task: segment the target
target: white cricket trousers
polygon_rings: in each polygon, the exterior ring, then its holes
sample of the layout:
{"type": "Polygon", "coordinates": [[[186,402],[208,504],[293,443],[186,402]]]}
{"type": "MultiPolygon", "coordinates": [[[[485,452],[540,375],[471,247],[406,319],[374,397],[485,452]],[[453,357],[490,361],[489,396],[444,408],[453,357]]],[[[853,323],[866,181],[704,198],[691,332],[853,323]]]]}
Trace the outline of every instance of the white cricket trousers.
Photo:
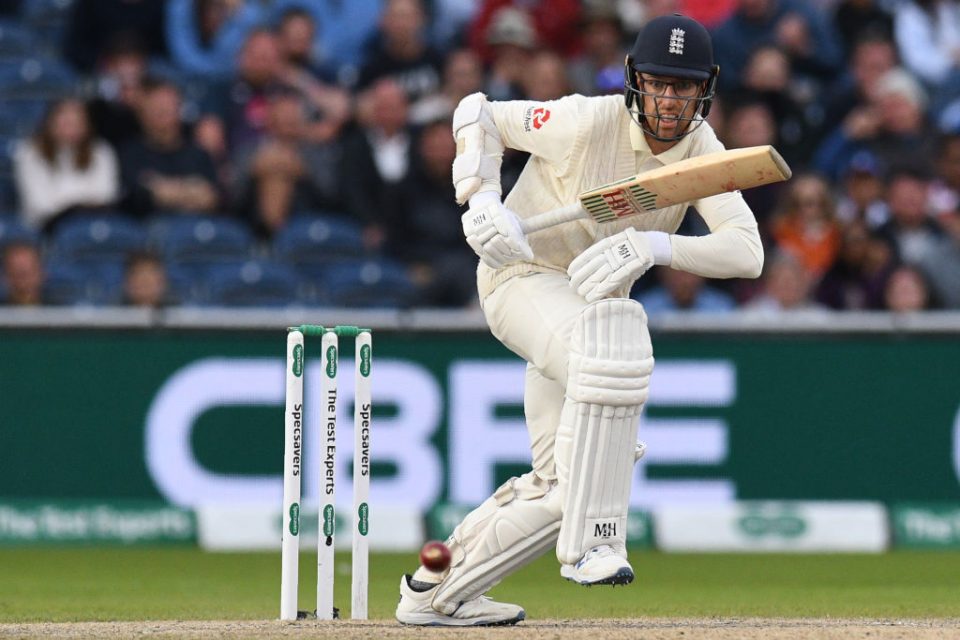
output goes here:
{"type": "Polygon", "coordinates": [[[571,288],[566,274],[533,273],[514,277],[501,284],[482,301],[481,305],[491,331],[496,338],[527,362],[524,407],[531,444],[533,469],[542,479],[555,481],[554,446],[566,387],[570,337],[574,323],[588,303],[571,288]]]}

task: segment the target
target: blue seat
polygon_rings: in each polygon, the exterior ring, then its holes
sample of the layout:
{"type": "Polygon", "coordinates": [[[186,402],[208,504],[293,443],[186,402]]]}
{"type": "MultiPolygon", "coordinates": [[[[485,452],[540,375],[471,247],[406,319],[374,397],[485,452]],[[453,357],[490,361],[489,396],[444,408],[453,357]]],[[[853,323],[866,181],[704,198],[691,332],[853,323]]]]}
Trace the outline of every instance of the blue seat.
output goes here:
{"type": "Polygon", "coordinates": [[[328,265],[316,286],[321,288],[330,304],[335,306],[361,308],[403,308],[411,306],[416,300],[417,289],[407,276],[403,265],[392,260],[381,258],[372,258],[361,260],[350,260],[328,265]]]}
{"type": "Polygon", "coordinates": [[[93,304],[95,296],[90,281],[89,272],[83,266],[67,262],[50,262],[45,267],[45,279],[43,289],[44,300],[49,304],[58,305],[72,305],[93,304]]]}
{"type": "Polygon", "coordinates": [[[218,265],[211,267],[206,281],[209,304],[219,306],[256,306],[279,307],[295,304],[299,298],[300,277],[296,271],[287,265],[255,260],[251,260],[243,263],[218,265]]]}
{"type": "Polygon", "coordinates": [[[29,56],[35,51],[37,44],[37,38],[35,33],[30,29],[21,23],[9,20],[2,20],[0,23],[0,57],[6,57],[10,56],[17,57],[29,56]]]}
{"type": "Polygon", "coordinates": [[[27,242],[35,245],[39,240],[38,236],[34,231],[23,226],[17,219],[6,216],[0,216],[0,248],[1,248],[13,242],[27,242]]]}
{"type": "Polygon", "coordinates": [[[57,228],[52,239],[52,252],[58,259],[76,261],[103,261],[122,262],[133,253],[144,250],[147,245],[147,233],[143,225],[118,213],[106,213],[79,216],[64,220],[57,228]]]}
{"type": "Polygon", "coordinates": [[[45,97],[52,98],[70,94],[77,82],[77,77],[70,67],[58,60],[39,57],[0,59],[0,94],[6,99],[13,97],[26,98],[45,97]]]}
{"type": "Polygon", "coordinates": [[[168,262],[175,263],[183,266],[196,265],[204,266],[208,264],[226,261],[239,262],[251,257],[254,247],[254,238],[248,227],[235,220],[224,218],[185,214],[161,217],[150,223],[149,238],[150,244],[159,250],[168,262]]]}
{"type": "Polygon", "coordinates": [[[276,259],[298,266],[322,265],[347,259],[359,259],[365,255],[362,237],[362,229],[356,222],[336,215],[301,215],[294,216],[277,234],[273,243],[273,254],[276,259]]]}
{"type": "Polygon", "coordinates": [[[170,299],[179,305],[190,306],[202,305],[206,303],[207,296],[206,283],[202,273],[198,273],[196,270],[183,267],[169,263],[166,267],[166,272],[170,299]]]}
{"type": "Polygon", "coordinates": [[[0,136],[10,141],[5,146],[4,152],[10,154],[17,139],[27,137],[34,132],[49,107],[49,101],[42,99],[31,99],[10,99],[4,100],[3,108],[0,112],[0,136]]]}
{"type": "Polygon", "coordinates": [[[50,304],[65,305],[93,305],[120,304],[122,300],[122,291],[125,265],[121,262],[73,262],[54,258],[45,265],[46,279],[44,285],[44,297],[50,304]]]}

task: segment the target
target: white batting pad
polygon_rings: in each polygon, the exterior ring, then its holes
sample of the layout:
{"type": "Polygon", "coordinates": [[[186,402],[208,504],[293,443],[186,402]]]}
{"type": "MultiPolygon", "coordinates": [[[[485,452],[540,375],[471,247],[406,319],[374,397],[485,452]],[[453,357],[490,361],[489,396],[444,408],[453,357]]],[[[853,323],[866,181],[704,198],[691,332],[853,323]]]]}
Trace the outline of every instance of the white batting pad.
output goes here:
{"type": "Polygon", "coordinates": [[[646,324],[646,316],[640,304],[628,299],[610,299],[599,301],[585,308],[572,330],[566,397],[557,436],[555,458],[563,507],[563,515],[557,548],[558,559],[565,564],[574,564],[592,547],[606,543],[625,556],[626,523],[632,475],[637,452],[637,435],[640,414],[648,393],[649,378],[653,368],[652,346],[646,324]]]}
{"type": "Polygon", "coordinates": [[[554,485],[530,472],[522,476],[510,479],[482,504],[468,515],[447,541],[452,553],[451,568],[433,596],[432,607],[441,613],[452,614],[461,603],[486,592],[507,575],[541,555],[555,543],[560,524],[560,500],[554,485]]]}

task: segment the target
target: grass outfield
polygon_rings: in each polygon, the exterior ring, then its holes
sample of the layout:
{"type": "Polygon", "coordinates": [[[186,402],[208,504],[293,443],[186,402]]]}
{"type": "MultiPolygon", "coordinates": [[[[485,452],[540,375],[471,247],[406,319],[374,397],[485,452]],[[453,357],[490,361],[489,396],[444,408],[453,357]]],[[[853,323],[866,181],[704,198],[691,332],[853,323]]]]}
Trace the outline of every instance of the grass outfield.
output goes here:
{"type": "MultiPolygon", "coordinates": [[[[511,577],[492,592],[495,597],[523,604],[530,620],[553,618],[717,617],[960,618],[960,553],[894,553],[881,555],[681,555],[648,552],[631,554],[639,579],[628,588],[582,588],[561,580],[551,554],[511,577]]],[[[148,549],[62,548],[54,549],[0,548],[0,623],[51,621],[269,619],[278,617],[280,554],[211,554],[188,548],[160,547],[148,549]]],[[[400,575],[414,568],[415,554],[374,554],[371,559],[370,618],[392,618],[400,575]]],[[[315,598],[315,556],[301,555],[300,607],[304,608],[315,598]]],[[[349,555],[338,556],[337,604],[349,613],[349,555]]]]}

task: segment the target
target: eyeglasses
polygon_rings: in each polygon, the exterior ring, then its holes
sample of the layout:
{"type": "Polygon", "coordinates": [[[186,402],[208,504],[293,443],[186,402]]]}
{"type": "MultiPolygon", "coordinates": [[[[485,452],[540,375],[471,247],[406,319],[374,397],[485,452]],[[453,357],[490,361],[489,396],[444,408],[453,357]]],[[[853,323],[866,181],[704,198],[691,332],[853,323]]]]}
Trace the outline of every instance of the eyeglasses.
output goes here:
{"type": "Polygon", "coordinates": [[[666,81],[658,79],[645,78],[641,76],[639,79],[644,92],[660,97],[665,96],[669,88],[672,88],[673,95],[680,98],[690,98],[696,96],[700,89],[700,83],[696,81],[681,79],[673,81],[666,81]]]}

